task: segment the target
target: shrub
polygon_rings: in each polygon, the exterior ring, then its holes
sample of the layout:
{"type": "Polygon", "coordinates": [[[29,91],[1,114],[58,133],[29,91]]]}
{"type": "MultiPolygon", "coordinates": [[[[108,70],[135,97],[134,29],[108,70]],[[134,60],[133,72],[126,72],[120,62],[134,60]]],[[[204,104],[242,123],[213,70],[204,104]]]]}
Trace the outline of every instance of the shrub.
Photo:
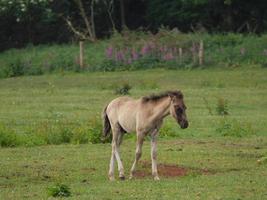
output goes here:
{"type": "Polygon", "coordinates": [[[48,193],[48,196],[57,197],[67,197],[71,196],[71,192],[69,187],[68,186],[64,184],[59,184],[59,183],[55,185],[50,187],[47,189],[48,193]]]}

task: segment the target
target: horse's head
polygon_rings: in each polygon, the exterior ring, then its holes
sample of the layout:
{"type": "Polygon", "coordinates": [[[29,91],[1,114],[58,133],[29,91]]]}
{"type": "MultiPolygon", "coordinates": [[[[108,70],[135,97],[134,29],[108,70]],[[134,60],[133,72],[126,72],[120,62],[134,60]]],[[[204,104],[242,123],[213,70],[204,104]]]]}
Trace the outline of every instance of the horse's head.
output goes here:
{"type": "Polygon", "coordinates": [[[189,125],[186,114],[186,106],[183,99],[183,95],[181,91],[176,91],[178,92],[173,92],[169,94],[170,99],[171,97],[170,113],[176,120],[179,124],[182,129],[184,129],[188,127],[189,125]]]}

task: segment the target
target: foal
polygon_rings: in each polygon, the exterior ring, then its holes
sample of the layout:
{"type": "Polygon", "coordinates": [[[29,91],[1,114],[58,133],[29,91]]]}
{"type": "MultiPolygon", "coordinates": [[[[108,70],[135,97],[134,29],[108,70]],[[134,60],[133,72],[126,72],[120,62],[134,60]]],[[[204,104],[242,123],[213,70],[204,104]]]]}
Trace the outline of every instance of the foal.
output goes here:
{"type": "Polygon", "coordinates": [[[157,168],[157,137],[164,118],[170,114],[175,119],[183,130],[189,126],[186,115],[186,107],[183,100],[183,95],[181,91],[168,91],[159,95],[153,95],[145,97],[141,97],[140,99],[133,99],[129,97],[119,97],[110,102],[105,108],[103,112],[103,126],[104,124],[103,135],[106,137],[112,129],[113,136],[112,141],[112,150],[109,171],[109,179],[114,180],[115,159],[117,160],[120,179],[125,179],[124,170],[119,153],[119,147],[122,141],[123,134],[125,133],[136,132],[137,138],[135,159],[130,172],[130,180],[133,176],[137,163],[141,156],[142,152],[142,146],[145,136],[149,134],[151,135],[151,148],[152,170],[152,175],[154,176],[154,180],[159,180],[157,168]]]}

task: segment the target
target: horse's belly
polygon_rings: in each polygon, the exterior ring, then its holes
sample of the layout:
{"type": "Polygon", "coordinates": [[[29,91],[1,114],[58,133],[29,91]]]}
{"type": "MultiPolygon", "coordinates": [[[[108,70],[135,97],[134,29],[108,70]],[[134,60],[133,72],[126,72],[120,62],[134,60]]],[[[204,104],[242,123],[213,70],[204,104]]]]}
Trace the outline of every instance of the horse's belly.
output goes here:
{"type": "Polygon", "coordinates": [[[134,110],[130,110],[126,108],[126,109],[123,110],[125,111],[120,112],[119,117],[119,122],[123,129],[129,133],[130,132],[135,132],[136,130],[136,112],[134,110]]]}
{"type": "Polygon", "coordinates": [[[129,133],[131,132],[135,132],[136,130],[136,122],[135,117],[129,116],[122,116],[119,118],[119,122],[122,128],[129,133]]]}

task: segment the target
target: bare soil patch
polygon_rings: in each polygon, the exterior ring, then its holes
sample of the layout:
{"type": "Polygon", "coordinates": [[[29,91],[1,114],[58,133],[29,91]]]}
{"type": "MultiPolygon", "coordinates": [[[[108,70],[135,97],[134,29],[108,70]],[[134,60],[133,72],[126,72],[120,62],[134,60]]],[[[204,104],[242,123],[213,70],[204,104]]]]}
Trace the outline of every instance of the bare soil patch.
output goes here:
{"type": "MultiPolygon", "coordinates": [[[[158,172],[160,177],[165,177],[169,178],[180,177],[185,176],[191,174],[202,174],[204,175],[213,174],[210,172],[206,169],[193,169],[180,166],[172,164],[158,164],[158,172]]],[[[141,169],[137,170],[134,174],[134,176],[138,178],[151,177],[151,163],[147,161],[140,161],[139,165],[141,166],[141,169]]]]}

